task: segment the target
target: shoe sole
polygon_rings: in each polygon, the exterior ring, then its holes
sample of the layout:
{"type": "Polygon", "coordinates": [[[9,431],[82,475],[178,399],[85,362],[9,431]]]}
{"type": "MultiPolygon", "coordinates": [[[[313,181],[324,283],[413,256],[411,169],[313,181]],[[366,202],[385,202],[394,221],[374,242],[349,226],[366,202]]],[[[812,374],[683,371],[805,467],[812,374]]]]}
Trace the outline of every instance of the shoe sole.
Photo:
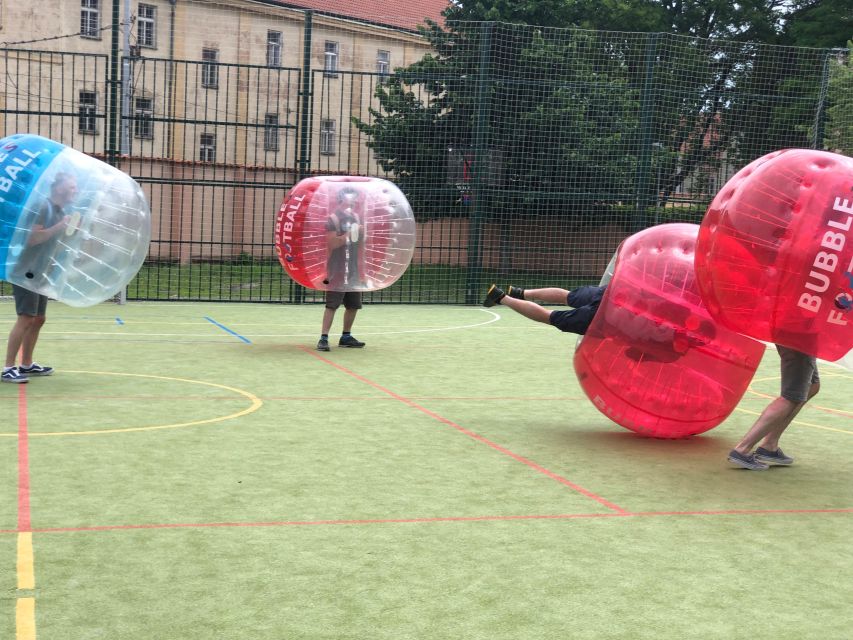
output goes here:
{"type": "Polygon", "coordinates": [[[755,466],[747,464],[740,460],[734,458],[728,457],[728,462],[736,466],[741,469],[749,470],[762,471],[766,470],[769,468],[767,465],[761,466],[755,466]]]}
{"type": "Polygon", "coordinates": [[[341,348],[362,348],[366,345],[343,345],[339,344],[338,346],[341,348]]]}
{"type": "Polygon", "coordinates": [[[18,384],[24,384],[29,382],[29,380],[28,379],[18,380],[13,380],[3,379],[2,381],[3,383],[18,384]]]}
{"type": "Polygon", "coordinates": [[[756,455],[756,460],[768,465],[775,466],[789,466],[795,463],[793,459],[786,460],[782,460],[774,459],[763,457],[756,455]]]}
{"type": "Polygon", "coordinates": [[[54,371],[51,371],[46,373],[36,372],[30,372],[24,373],[22,374],[28,377],[42,377],[49,376],[53,375],[54,371]]]}

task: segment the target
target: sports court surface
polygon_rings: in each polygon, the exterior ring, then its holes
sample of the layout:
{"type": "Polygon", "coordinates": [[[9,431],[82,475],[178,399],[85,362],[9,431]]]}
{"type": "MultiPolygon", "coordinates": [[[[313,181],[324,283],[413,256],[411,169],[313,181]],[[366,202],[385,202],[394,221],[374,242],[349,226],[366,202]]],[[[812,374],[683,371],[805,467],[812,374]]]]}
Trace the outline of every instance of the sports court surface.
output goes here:
{"type": "MultiPolygon", "coordinates": [[[[368,344],[364,350],[315,351],[322,306],[180,303],[135,303],[76,309],[52,302],[36,356],[58,370],[55,376],[0,386],[0,505],[0,638],[82,639],[508,639],[696,638],[839,639],[851,637],[853,498],[853,373],[825,364],[822,393],[802,411],[782,442],[795,465],[754,473],[730,468],[725,455],[778,389],[778,358],[769,350],[742,402],[725,423],[701,436],[679,441],[642,439],[606,420],[582,393],[570,365],[575,339],[499,308],[373,305],[361,311],[353,333],[368,344]]],[[[6,336],[14,318],[13,304],[0,301],[0,333],[6,336]]]]}

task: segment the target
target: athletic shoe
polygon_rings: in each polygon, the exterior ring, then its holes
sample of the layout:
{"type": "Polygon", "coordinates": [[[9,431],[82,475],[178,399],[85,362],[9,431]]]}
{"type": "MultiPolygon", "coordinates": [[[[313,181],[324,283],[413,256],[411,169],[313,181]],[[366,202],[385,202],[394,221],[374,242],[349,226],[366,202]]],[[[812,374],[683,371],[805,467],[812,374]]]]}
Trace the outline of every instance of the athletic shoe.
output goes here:
{"type": "Polygon", "coordinates": [[[341,347],[357,348],[361,348],[365,346],[365,342],[358,341],[354,336],[350,335],[348,336],[342,336],[339,340],[338,345],[341,347]]]}
{"type": "Polygon", "coordinates": [[[757,460],[755,455],[752,453],[744,455],[733,449],[728,455],[728,461],[742,468],[752,470],[767,470],[769,466],[760,461],[757,460]]]}
{"type": "Polygon", "coordinates": [[[47,366],[42,366],[37,363],[33,362],[29,367],[21,366],[18,367],[19,372],[27,376],[48,376],[54,374],[54,368],[47,366]]]}
{"type": "Polygon", "coordinates": [[[770,465],[780,465],[785,466],[793,464],[794,459],[784,454],[780,448],[775,451],[771,451],[759,446],[754,453],[755,459],[763,463],[770,465]]]}
{"type": "Polygon", "coordinates": [[[483,307],[490,307],[494,306],[499,303],[505,297],[506,293],[494,284],[492,284],[487,293],[487,295],[483,303],[483,307]]]}
{"type": "Polygon", "coordinates": [[[319,351],[323,351],[327,352],[330,351],[330,347],[327,338],[322,338],[318,341],[316,349],[319,351]]]}
{"type": "Polygon", "coordinates": [[[0,379],[5,383],[26,383],[29,381],[28,378],[20,373],[17,367],[12,367],[3,371],[0,379]]]}
{"type": "Polygon", "coordinates": [[[508,289],[507,293],[510,297],[518,299],[524,299],[524,294],[525,290],[523,288],[510,285],[508,289]]]}

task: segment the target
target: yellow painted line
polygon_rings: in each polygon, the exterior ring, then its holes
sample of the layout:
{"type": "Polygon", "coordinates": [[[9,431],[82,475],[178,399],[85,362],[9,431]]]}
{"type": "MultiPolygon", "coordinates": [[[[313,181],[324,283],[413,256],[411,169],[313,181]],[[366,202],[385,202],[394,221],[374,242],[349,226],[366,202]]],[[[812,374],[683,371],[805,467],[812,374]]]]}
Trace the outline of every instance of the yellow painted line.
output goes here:
{"type": "Polygon", "coordinates": [[[35,599],[32,597],[18,598],[16,605],[16,640],[35,640],[36,636],[35,617],[35,599]]]}
{"type": "MultiPolygon", "coordinates": [[[[67,370],[67,373],[117,376],[145,378],[204,385],[229,391],[241,395],[249,400],[251,404],[248,408],[228,415],[202,420],[170,424],[99,430],[60,432],[29,433],[27,437],[94,435],[159,430],[204,425],[234,419],[254,412],[263,405],[263,401],[252,393],[236,388],[210,382],[181,378],[142,374],[92,371],[67,370]]],[[[18,433],[0,433],[0,437],[17,437],[18,433]]]]}
{"type": "Polygon", "coordinates": [[[27,590],[35,588],[34,568],[34,560],[32,538],[32,532],[22,532],[18,534],[17,557],[17,581],[19,590],[27,590]]]}

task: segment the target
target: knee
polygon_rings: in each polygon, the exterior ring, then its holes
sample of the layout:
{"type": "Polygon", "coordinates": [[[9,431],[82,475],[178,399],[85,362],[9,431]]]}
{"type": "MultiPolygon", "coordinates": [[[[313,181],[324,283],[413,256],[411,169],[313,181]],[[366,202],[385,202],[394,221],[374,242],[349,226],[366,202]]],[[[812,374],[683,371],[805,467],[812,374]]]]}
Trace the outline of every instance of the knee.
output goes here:
{"type": "Polygon", "coordinates": [[[820,381],[812,384],[809,390],[808,396],[808,400],[810,400],[819,393],[820,389],[820,381]]]}

